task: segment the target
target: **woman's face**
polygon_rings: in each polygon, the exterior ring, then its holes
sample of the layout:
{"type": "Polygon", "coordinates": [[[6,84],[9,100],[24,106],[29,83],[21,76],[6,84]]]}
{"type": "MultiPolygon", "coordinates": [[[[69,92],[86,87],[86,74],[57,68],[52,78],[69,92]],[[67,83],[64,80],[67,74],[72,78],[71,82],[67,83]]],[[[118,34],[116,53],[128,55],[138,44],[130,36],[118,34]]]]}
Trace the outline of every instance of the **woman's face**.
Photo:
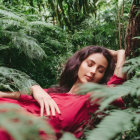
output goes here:
{"type": "Polygon", "coordinates": [[[89,55],[81,64],[78,71],[78,78],[77,82],[82,83],[90,82],[99,83],[99,82],[103,77],[107,68],[108,64],[108,63],[107,59],[102,55],[104,54],[99,53],[96,53],[89,55]]]}

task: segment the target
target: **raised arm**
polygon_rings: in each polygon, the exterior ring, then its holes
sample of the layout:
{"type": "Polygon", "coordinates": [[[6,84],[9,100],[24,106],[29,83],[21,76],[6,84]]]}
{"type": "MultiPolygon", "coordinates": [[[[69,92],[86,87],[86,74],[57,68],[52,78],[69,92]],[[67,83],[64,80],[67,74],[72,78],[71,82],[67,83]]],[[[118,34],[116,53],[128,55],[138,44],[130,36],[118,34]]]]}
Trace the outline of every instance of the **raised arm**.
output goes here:
{"type": "Polygon", "coordinates": [[[114,73],[117,77],[124,78],[125,80],[125,74],[122,69],[125,62],[125,50],[120,50],[116,51],[112,50],[109,50],[113,56],[116,60],[116,64],[115,68],[114,73]]]}

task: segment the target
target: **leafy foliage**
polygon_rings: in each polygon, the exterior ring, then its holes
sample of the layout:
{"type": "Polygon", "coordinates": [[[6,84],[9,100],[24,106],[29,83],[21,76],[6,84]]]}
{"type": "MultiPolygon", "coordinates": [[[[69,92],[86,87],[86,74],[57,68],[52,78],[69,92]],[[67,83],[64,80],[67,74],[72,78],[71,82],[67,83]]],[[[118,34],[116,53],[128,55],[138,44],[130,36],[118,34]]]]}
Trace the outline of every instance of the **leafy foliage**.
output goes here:
{"type": "Polygon", "coordinates": [[[0,107],[0,123],[1,127],[5,130],[16,140],[28,140],[32,139],[36,140],[40,140],[42,139],[40,135],[39,136],[39,131],[43,130],[47,135],[47,138],[51,140],[54,140],[55,138],[54,133],[52,129],[49,125],[48,126],[46,121],[45,123],[45,120],[39,118],[28,113],[23,110],[18,106],[13,104],[1,104],[0,107]]]}
{"type": "Polygon", "coordinates": [[[64,133],[62,137],[61,136],[60,140],[67,140],[65,139],[70,140],[77,140],[74,135],[71,134],[71,133],[65,132],[67,133],[64,133]]]}
{"type": "Polygon", "coordinates": [[[62,30],[62,29],[57,26],[54,26],[50,23],[46,23],[42,21],[31,21],[27,19],[25,15],[14,12],[3,7],[1,7],[0,12],[1,16],[0,25],[1,23],[0,32],[0,55],[0,62],[1,66],[4,66],[12,68],[17,69],[26,73],[31,76],[31,78],[38,82],[39,83],[43,86],[47,87],[55,83],[56,83],[56,79],[57,79],[61,72],[60,71],[62,62],[64,62],[66,57],[71,55],[73,45],[68,41],[68,34],[62,30]],[[57,58],[59,57],[60,59],[57,58]]]}
{"type": "MultiPolygon", "coordinates": [[[[119,48],[118,25],[119,20],[118,17],[118,10],[121,15],[120,20],[122,37],[121,35],[122,45],[125,46],[125,31],[128,24],[129,12],[132,1],[130,0],[114,0],[75,1],[73,0],[69,1],[55,0],[54,1],[48,0],[25,0],[21,1],[13,0],[0,0],[0,69],[0,90],[10,90],[8,91],[18,90],[29,93],[29,87],[34,84],[38,83],[43,87],[48,87],[51,85],[56,84],[64,63],[67,57],[71,56],[72,53],[84,46],[91,45],[91,44],[105,46],[115,50],[119,48]]],[[[99,123],[95,129],[85,134],[87,139],[107,140],[112,139],[119,140],[124,139],[128,140],[135,139],[139,139],[139,131],[140,129],[139,124],[140,120],[139,115],[139,103],[140,89],[139,82],[140,70],[139,68],[140,64],[139,55],[138,57],[129,59],[125,65],[124,71],[127,71],[128,80],[122,85],[113,88],[109,88],[100,85],[92,84],[85,85],[82,92],[94,92],[90,99],[100,98],[100,112],[105,113],[106,117],[99,123]],[[123,110],[111,108],[110,103],[121,96],[122,96],[126,104],[127,109],[123,110]]],[[[8,106],[0,106],[0,112],[2,107],[9,110],[0,114],[0,124],[5,129],[16,139],[41,139],[37,131],[41,128],[48,134],[50,134],[46,124],[43,120],[39,121],[37,118],[25,115],[8,106]],[[22,120],[17,123],[9,121],[16,118],[22,120]],[[15,129],[13,129],[12,125],[16,125],[15,129]],[[33,124],[27,123],[31,121],[33,124]]],[[[61,139],[74,139],[72,135],[65,133],[61,139]]]]}
{"type": "Polygon", "coordinates": [[[120,111],[116,110],[118,111],[111,112],[108,117],[105,117],[104,119],[98,126],[94,131],[93,129],[93,133],[90,133],[87,139],[90,140],[108,140],[114,138],[114,136],[115,136],[121,132],[125,130],[130,130],[132,126],[132,124],[130,123],[132,119],[132,115],[125,111],[120,111]]]}
{"type": "Polygon", "coordinates": [[[137,57],[127,60],[125,65],[124,67],[124,71],[128,73],[127,74],[128,80],[122,85],[117,86],[112,88],[109,88],[103,85],[94,84],[90,83],[85,85],[81,87],[81,94],[86,94],[84,93],[90,92],[91,94],[91,100],[96,100],[94,99],[99,98],[98,102],[100,105],[97,115],[97,117],[99,112],[101,112],[106,116],[97,126],[95,129],[86,133],[87,137],[88,140],[92,139],[107,140],[113,139],[118,140],[122,139],[127,140],[135,139],[139,138],[139,125],[140,121],[139,114],[139,109],[140,99],[139,101],[140,93],[140,84],[139,86],[140,81],[139,76],[140,76],[139,71],[140,73],[140,64],[139,57],[137,57]],[[113,105],[111,103],[115,100],[116,100],[121,97],[122,97],[125,103],[125,107],[128,109],[122,110],[118,109],[114,109],[114,107],[110,107],[113,105]]]}
{"type": "Polygon", "coordinates": [[[134,58],[132,58],[128,60],[125,64],[124,71],[128,72],[127,73],[127,76],[129,79],[133,77],[137,77],[140,76],[140,68],[139,70],[140,64],[140,56],[134,58]]]}
{"type": "Polygon", "coordinates": [[[7,90],[12,91],[16,90],[17,91],[21,91],[23,93],[30,93],[30,90],[29,90],[32,85],[35,84],[36,84],[36,82],[30,79],[30,77],[23,72],[21,72],[17,70],[12,69],[4,67],[0,67],[0,90],[7,90]]]}

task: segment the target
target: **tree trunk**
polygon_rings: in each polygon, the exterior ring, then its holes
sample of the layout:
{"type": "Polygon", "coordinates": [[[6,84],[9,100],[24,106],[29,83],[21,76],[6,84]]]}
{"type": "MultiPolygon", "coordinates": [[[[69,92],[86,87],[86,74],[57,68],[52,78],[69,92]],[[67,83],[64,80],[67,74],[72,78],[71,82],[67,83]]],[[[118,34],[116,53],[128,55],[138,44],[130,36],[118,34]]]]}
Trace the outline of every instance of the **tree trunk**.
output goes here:
{"type": "Polygon", "coordinates": [[[140,48],[140,39],[136,39],[136,37],[134,40],[134,37],[140,36],[140,10],[139,12],[140,6],[140,1],[138,0],[134,0],[131,8],[130,15],[129,23],[126,37],[126,55],[129,56],[137,56],[139,55],[138,52],[135,51],[139,48],[140,48]]]}

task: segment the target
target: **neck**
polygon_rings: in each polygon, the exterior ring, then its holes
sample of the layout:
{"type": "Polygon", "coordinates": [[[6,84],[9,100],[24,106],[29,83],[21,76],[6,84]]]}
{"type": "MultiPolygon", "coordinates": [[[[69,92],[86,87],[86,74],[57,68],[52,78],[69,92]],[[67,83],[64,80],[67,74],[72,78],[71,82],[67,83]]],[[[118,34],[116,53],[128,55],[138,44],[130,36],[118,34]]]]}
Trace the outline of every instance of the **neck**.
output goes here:
{"type": "Polygon", "coordinates": [[[78,92],[79,88],[79,84],[78,80],[77,80],[70,90],[69,93],[76,94],[78,92]]]}

